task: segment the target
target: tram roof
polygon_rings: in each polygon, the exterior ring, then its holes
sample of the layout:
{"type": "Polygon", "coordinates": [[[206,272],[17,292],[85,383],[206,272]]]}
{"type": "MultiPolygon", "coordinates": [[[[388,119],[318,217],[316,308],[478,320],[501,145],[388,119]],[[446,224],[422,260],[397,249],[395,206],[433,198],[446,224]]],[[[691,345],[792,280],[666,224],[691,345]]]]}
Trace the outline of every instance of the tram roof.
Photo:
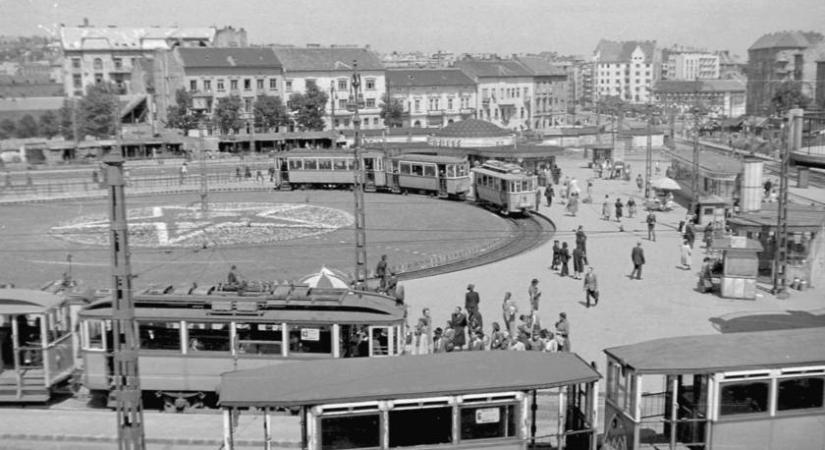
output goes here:
{"type": "Polygon", "coordinates": [[[220,400],[221,406],[297,406],[347,402],[415,398],[431,396],[491,393],[518,390],[546,389],[566,385],[599,380],[599,373],[574,353],[517,352],[511,351],[477,351],[377,358],[333,359],[284,363],[256,369],[230,372],[221,375],[220,400]]]}
{"type": "Polygon", "coordinates": [[[26,314],[41,313],[58,305],[64,301],[63,297],[58,295],[38,290],[15,288],[4,288],[0,290],[0,314],[26,314]]]}
{"type": "MultiPolygon", "coordinates": [[[[303,158],[310,158],[315,157],[319,158],[338,157],[352,157],[355,151],[351,149],[338,149],[292,150],[278,155],[278,157],[285,158],[283,157],[290,158],[296,157],[303,158]]],[[[362,157],[365,156],[384,155],[381,151],[373,149],[362,149],[361,151],[362,157]]]]}
{"type": "Polygon", "coordinates": [[[419,162],[450,164],[458,164],[468,162],[465,158],[453,156],[418,154],[409,153],[407,154],[399,155],[392,158],[392,159],[400,161],[419,162]]]}
{"type": "Polygon", "coordinates": [[[605,353],[642,374],[692,374],[715,373],[734,370],[764,369],[773,368],[825,364],[825,327],[796,329],[678,337],[657,339],[634,344],[604,349],[605,353]]]}

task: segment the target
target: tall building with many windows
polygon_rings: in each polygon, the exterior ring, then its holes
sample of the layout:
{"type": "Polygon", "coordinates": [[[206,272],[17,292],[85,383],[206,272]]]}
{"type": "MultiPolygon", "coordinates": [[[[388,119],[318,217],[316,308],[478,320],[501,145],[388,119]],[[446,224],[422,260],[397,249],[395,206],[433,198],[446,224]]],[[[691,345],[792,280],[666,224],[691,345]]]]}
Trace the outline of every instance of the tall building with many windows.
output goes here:
{"type": "Polygon", "coordinates": [[[530,112],[530,129],[540,131],[567,124],[568,104],[568,91],[569,87],[567,71],[562,67],[553,64],[543,57],[531,56],[520,56],[514,59],[524,66],[533,74],[533,95],[528,103],[530,112]]]}
{"type": "Polygon", "coordinates": [[[616,96],[629,103],[647,103],[650,99],[650,91],[654,82],[660,78],[661,62],[655,41],[625,41],[621,42],[605,40],[601,40],[594,51],[593,60],[594,97],[601,98],[616,96]]]}
{"type": "Polygon", "coordinates": [[[506,129],[519,131],[529,129],[532,123],[531,116],[531,109],[534,81],[533,75],[526,67],[514,60],[482,60],[471,58],[466,58],[456,63],[456,67],[460,69],[475,82],[477,90],[476,118],[487,121],[506,129]]]}
{"type": "Polygon", "coordinates": [[[392,98],[400,101],[403,107],[402,126],[418,128],[439,128],[474,116],[476,103],[476,86],[473,80],[458,69],[393,69],[387,71],[388,92],[392,98]]]}

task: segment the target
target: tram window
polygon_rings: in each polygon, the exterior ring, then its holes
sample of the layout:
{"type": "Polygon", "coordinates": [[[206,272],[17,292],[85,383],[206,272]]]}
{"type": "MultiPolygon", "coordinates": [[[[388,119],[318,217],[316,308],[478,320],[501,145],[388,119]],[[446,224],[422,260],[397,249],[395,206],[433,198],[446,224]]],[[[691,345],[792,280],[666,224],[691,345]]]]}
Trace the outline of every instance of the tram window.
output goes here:
{"type": "Polygon", "coordinates": [[[389,355],[389,328],[381,327],[375,327],[370,330],[371,334],[372,350],[372,356],[389,355]]]}
{"type": "Polygon", "coordinates": [[[380,415],[376,414],[349,416],[330,416],[321,418],[321,448],[324,450],[380,447],[380,415]]]}
{"type": "Polygon", "coordinates": [[[720,404],[720,416],[731,415],[761,413],[766,412],[768,407],[769,380],[760,380],[741,383],[726,383],[721,385],[720,404]]]}
{"type": "Polygon", "coordinates": [[[427,165],[423,167],[424,171],[424,176],[431,177],[435,177],[436,175],[436,166],[427,165]]]}
{"type": "Polygon", "coordinates": [[[304,169],[307,170],[317,170],[318,166],[318,162],[317,159],[313,159],[309,158],[304,160],[304,169]]]}
{"type": "Polygon", "coordinates": [[[332,161],[329,159],[319,159],[318,162],[318,169],[323,170],[331,170],[332,168],[332,161]]]}
{"type": "Polygon", "coordinates": [[[412,163],[411,168],[412,175],[417,176],[422,176],[423,174],[423,169],[422,165],[418,164],[413,164],[412,163]]]}
{"type": "Polygon", "coordinates": [[[465,440],[499,438],[516,436],[516,428],[515,405],[509,405],[491,406],[481,406],[461,408],[460,413],[461,428],[460,439],[465,440]]]}
{"type": "Polygon", "coordinates": [[[519,192],[519,183],[517,182],[511,182],[513,181],[509,182],[509,190],[507,191],[511,192],[516,193],[514,192],[519,192]]]}
{"type": "Polygon", "coordinates": [[[346,162],[346,166],[347,170],[351,170],[350,171],[354,169],[354,159],[347,159],[346,162]]]}
{"type": "Polygon", "coordinates": [[[61,338],[69,333],[68,316],[68,309],[64,307],[51,311],[48,316],[48,323],[47,328],[49,335],[49,341],[52,342],[61,338]]]}
{"type": "Polygon", "coordinates": [[[88,349],[105,349],[104,338],[104,320],[89,320],[86,322],[88,325],[88,349]]]}
{"type": "Polygon", "coordinates": [[[522,181],[522,192],[530,191],[531,190],[529,181],[522,181]]]}
{"type": "Polygon", "coordinates": [[[168,322],[158,321],[146,322],[140,321],[138,324],[141,349],[158,350],[171,350],[180,351],[181,347],[180,342],[180,322],[168,322]]]}
{"type": "Polygon", "coordinates": [[[323,353],[327,354],[332,353],[332,342],[331,327],[327,325],[319,325],[317,326],[304,326],[306,327],[294,326],[289,328],[289,353],[323,353]]]}
{"type": "Polygon", "coordinates": [[[190,351],[209,351],[228,352],[230,348],[229,323],[202,323],[187,322],[188,337],[189,335],[188,347],[190,351]]]}
{"type": "Polygon", "coordinates": [[[242,354],[253,355],[280,355],[282,350],[282,329],[280,324],[254,323],[236,323],[236,331],[238,342],[238,352],[242,354]]]}
{"type": "Polygon", "coordinates": [[[452,442],[452,407],[439,407],[433,408],[402,410],[389,410],[389,447],[400,447],[422,445],[444,444],[452,442]]]}
{"type": "Polygon", "coordinates": [[[336,158],[332,160],[334,170],[339,170],[343,171],[347,170],[347,162],[345,159],[341,158],[336,158]]]}
{"type": "Polygon", "coordinates": [[[805,378],[798,378],[782,379],[778,380],[777,411],[783,411],[823,407],[825,379],[824,377],[807,377],[805,378]]]}
{"type": "Polygon", "coordinates": [[[460,164],[458,168],[458,176],[468,176],[469,172],[469,170],[468,165],[464,164],[460,164]]]}
{"type": "Polygon", "coordinates": [[[411,166],[409,163],[403,163],[403,161],[400,165],[400,174],[405,175],[410,175],[412,171],[411,166]]]}
{"type": "Polygon", "coordinates": [[[289,169],[292,170],[301,170],[303,165],[302,164],[303,161],[299,159],[290,159],[289,162],[289,169]]]}
{"type": "Polygon", "coordinates": [[[447,177],[452,178],[456,177],[456,166],[451,164],[447,166],[447,177]]]}

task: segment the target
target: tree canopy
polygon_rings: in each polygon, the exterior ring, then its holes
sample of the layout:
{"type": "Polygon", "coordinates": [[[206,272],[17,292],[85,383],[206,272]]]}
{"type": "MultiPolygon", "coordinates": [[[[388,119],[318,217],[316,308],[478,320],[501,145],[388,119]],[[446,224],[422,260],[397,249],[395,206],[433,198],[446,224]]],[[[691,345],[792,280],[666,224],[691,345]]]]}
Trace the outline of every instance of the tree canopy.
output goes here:
{"type": "Polygon", "coordinates": [[[24,138],[35,137],[39,135],[37,120],[30,114],[25,114],[19,121],[17,125],[17,131],[16,133],[17,137],[24,138]]]}
{"type": "Polygon", "coordinates": [[[16,129],[17,127],[14,121],[8,118],[4,118],[0,123],[0,139],[5,139],[14,137],[16,134],[16,129]]]}
{"type": "Polygon", "coordinates": [[[188,134],[188,130],[197,129],[202,118],[202,113],[192,110],[192,98],[190,93],[186,89],[182,88],[177,90],[175,94],[176,102],[174,105],[170,105],[167,109],[167,127],[180,129],[184,135],[188,134]]]}
{"type": "Polygon", "coordinates": [[[268,130],[289,124],[290,120],[286,107],[279,96],[259,95],[253,105],[253,110],[255,123],[255,127],[264,130],[268,130]]]}
{"type": "Polygon", "coordinates": [[[403,104],[398,98],[389,98],[388,94],[385,94],[382,98],[380,116],[382,119],[385,126],[390,128],[397,127],[401,127],[403,122],[402,118],[403,116],[403,104]]]}
{"type": "MultiPolygon", "coordinates": [[[[58,112],[60,133],[64,139],[69,140],[75,139],[74,133],[75,131],[74,115],[73,113],[76,106],[71,100],[65,99],[61,108],[58,112]]],[[[78,126],[78,131],[80,128],[79,119],[81,119],[80,114],[77,114],[78,126]]]]}
{"type": "Polygon", "coordinates": [[[325,125],[323,120],[328,96],[324,91],[320,90],[315,83],[308,83],[307,88],[305,93],[295,93],[290,96],[288,103],[288,108],[292,113],[292,117],[297,127],[303,131],[322,131],[325,125]]]}
{"type": "Polygon", "coordinates": [[[240,97],[236,95],[230,95],[232,96],[219,98],[214,111],[213,118],[215,126],[219,128],[222,134],[226,134],[229,130],[233,130],[236,134],[244,124],[241,114],[242,108],[242,101],[240,97]]]}
{"type": "Polygon", "coordinates": [[[81,127],[82,135],[89,135],[98,138],[110,138],[116,135],[119,129],[119,114],[120,108],[117,95],[115,93],[117,88],[111,83],[105,82],[91,85],[87,87],[86,95],[80,100],[79,111],[82,118],[81,123],[81,127]]]}
{"type": "Polygon", "coordinates": [[[783,114],[794,108],[806,108],[811,102],[811,98],[806,95],[802,92],[802,83],[798,81],[793,81],[789,80],[783,82],[777,87],[771,100],[771,108],[773,113],[783,114]]]}
{"type": "Polygon", "coordinates": [[[50,139],[60,134],[59,120],[56,111],[47,111],[40,116],[38,126],[40,135],[50,139]]]}

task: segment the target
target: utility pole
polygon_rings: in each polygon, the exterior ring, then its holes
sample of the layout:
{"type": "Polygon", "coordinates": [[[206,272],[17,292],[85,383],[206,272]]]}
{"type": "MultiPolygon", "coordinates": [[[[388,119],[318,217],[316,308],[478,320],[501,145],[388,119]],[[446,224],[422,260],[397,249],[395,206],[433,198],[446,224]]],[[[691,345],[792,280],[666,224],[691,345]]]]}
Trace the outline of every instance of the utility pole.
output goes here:
{"type": "Polygon", "coordinates": [[[106,165],[110,207],[110,240],[112,259],[112,321],[113,379],[116,399],[118,448],[122,450],[143,450],[145,446],[143,423],[143,414],[138,366],[138,344],[132,296],[131,275],[129,256],[128,233],[124,189],[124,160],[118,148],[103,159],[106,165]]]}
{"type": "Polygon", "coordinates": [[[645,170],[645,199],[649,199],[651,194],[652,170],[652,131],[651,127],[652,113],[652,106],[649,102],[647,105],[646,124],[646,147],[645,170]]]}
{"type": "Polygon", "coordinates": [[[780,192],[778,202],[777,227],[775,235],[774,269],[773,274],[773,294],[780,299],[786,299],[790,296],[787,287],[788,221],[788,178],[790,155],[792,151],[797,150],[801,146],[803,110],[798,108],[788,111],[788,122],[786,126],[786,138],[782,144],[780,179],[780,192]]]}
{"type": "Polygon", "coordinates": [[[357,287],[362,288],[366,287],[367,272],[366,263],[367,259],[366,246],[365,212],[364,197],[364,174],[361,162],[360,121],[359,110],[361,77],[357,70],[357,60],[353,65],[353,71],[351,83],[352,87],[352,94],[348,106],[353,112],[354,140],[354,160],[353,164],[354,178],[354,184],[353,188],[355,204],[355,282],[357,287]]]}
{"type": "Polygon", "coordinates": [[[201,203],[200,207],[201,213],[205,216],[208,212],[208,182],[207,175],[206,152],[206,144],[205,139],[206,127],[202,120],[199,126],[200,167],[200,193],[201,203]]]}
{"type": "Polygon", "coordinates": [[[692,194],[689,214],[695,214],[699,200],[699,116],[700,102],[699,98],[700,90],[700,82],[697,76],[695,80],[694,93],[695,97],[694,102],[694,127],[693,146],[692,163],[693,169],[691,183],[691,188],[692,194]]]}

